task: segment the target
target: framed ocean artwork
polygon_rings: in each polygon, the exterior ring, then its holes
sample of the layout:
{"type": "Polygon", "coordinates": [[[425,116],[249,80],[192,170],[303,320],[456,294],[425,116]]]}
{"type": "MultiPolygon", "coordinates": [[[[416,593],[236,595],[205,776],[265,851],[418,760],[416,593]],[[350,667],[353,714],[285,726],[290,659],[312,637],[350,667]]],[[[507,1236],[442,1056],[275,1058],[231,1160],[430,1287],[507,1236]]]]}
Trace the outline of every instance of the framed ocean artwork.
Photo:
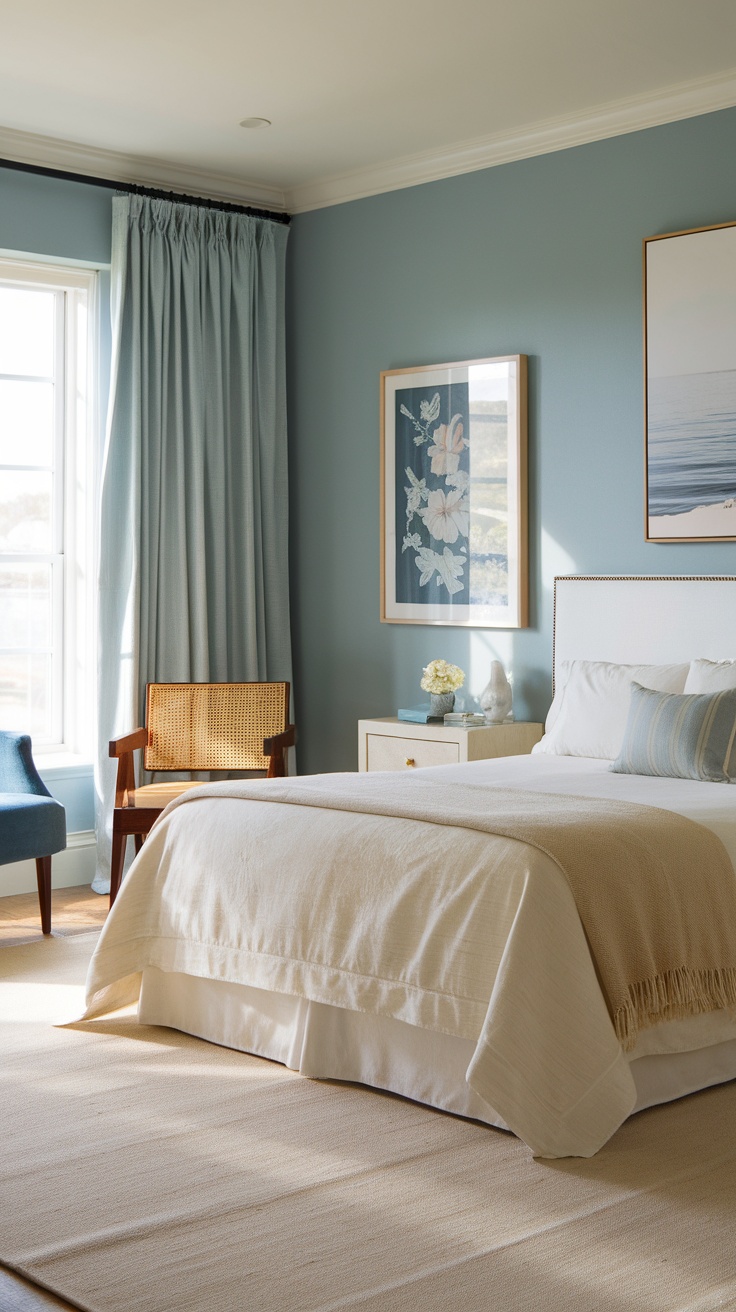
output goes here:
{"type": "Polygon", "coordinates": [[[527,433],[527,358],[521,354],[454,363],[385,371],[381,375],[381,621],[391,623],[438,624],[468,627],[522,628],[528,625],[527,433]]]}
{"type": "Polygon", "coordinates": [[[736,541],[736,222],[649,238],[644,241],[644,311],[646,467],[646,539],[650,541],[736,541]]]}

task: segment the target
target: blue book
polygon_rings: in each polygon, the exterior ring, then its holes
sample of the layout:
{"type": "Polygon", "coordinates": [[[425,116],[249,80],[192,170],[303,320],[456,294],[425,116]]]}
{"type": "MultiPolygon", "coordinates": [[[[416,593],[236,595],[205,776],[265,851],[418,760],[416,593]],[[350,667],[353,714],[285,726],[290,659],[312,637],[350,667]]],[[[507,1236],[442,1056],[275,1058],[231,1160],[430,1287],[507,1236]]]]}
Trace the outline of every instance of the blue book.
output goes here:
{"type": "Polygon", "coordinates": [[[402,708],[397,711],[398,720],[422,724],[442,720],[442,716],[430,716],[429,705],[426,704],[410,708],[402,708]]]}

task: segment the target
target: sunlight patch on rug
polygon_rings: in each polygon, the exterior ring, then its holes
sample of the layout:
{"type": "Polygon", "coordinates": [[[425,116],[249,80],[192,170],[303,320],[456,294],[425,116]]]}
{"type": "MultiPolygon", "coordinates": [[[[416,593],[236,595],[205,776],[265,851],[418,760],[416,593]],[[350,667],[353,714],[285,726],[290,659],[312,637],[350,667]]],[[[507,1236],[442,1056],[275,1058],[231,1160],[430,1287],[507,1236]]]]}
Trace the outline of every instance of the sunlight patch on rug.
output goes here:
{"type": "Polygon", "coordinates": [[[95,936],[30,944],[0,951],[0,1092],[4,1132],[0,1139],[0,1261],[92,1312],[330,1312],[345,1309],[360,1312],[549,1312],[699,1312],[736,1307],[736,1085],[722,1086],[631,1118],[595,1158],[539,1162],[513,1136],[360,1087],[312,1081],[272,1063],[118,1015],[55,1029],[54,1016],[82,987],[95,936]]]}

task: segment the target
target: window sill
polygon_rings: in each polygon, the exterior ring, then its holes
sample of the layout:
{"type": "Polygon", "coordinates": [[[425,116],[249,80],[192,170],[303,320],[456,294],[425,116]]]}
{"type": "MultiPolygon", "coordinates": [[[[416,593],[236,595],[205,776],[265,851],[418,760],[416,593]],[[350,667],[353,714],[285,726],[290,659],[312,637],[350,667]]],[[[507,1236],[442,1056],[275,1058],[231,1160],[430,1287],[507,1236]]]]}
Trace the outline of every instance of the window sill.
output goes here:
{"type": "Polygon", "coordinates": [[[39,751],[34,753],[34,762],[39,773],[44,780],[52,780],[77,777],[82,778],[92,778],[94,771],[94,764],[88,757],[64,751],[50,751],[46,753],[39,751]]]}

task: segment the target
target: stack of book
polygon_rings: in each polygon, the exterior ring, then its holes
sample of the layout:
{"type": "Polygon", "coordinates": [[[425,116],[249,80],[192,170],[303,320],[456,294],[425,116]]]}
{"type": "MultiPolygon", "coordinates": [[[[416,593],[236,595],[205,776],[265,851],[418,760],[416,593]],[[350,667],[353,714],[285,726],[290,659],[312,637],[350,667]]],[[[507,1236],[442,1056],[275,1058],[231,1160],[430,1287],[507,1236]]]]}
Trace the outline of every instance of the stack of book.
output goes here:
{"type": "Polygon", "coordinates": [[[486,724],[485,718],[482,713],[466,712],[453,712],[440,716],[431,716],[428,704],[408,708],[400,708],[397,712],[398,720],[421,724],[432,723],[442,723],[455,726],[466,727],[486,724]]]}
{"type": "Polygon", "coordinates": [[[442,722],[443,717],[431,716],[428,704],[409,708],[401,708],[396,712],[399,720],[422,724],[433,722],[442,722]]]}
{"type": "Polygon", "coordinates": [[[447,725],[453,725],[463,727],[467,727],[486,724],[484,713],[468,712],[451,712],[444,715],[444,723],[447,725]]]}

